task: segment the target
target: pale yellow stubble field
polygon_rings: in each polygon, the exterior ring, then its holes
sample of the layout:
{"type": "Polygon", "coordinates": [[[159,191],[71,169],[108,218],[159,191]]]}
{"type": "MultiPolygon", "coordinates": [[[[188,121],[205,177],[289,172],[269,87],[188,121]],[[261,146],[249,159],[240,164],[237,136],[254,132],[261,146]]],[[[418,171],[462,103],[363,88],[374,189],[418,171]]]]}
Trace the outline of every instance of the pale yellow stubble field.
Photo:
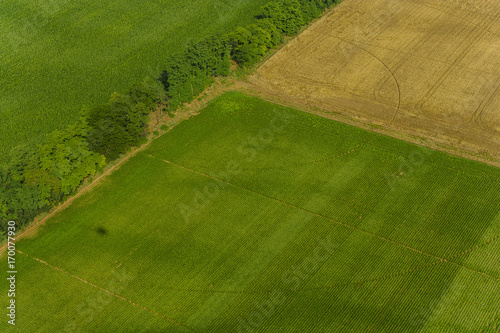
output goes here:
{"type": "Polygon", "coordinates": [[[500,0],[345,0],[342,4],[315,23],[262,65],[250,81],[267,90],[282,96],[288,96],[318,105],[325,105],[369,120],[447,141],[453,144],[500,155],[500,19],[500,0]]]}

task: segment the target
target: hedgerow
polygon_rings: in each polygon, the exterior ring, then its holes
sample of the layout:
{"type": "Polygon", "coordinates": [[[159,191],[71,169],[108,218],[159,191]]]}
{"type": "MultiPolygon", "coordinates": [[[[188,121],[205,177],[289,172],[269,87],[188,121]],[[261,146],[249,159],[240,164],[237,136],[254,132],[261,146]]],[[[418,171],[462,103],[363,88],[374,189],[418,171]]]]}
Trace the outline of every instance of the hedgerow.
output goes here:
{"type": "Polygon", "coordinates": [[[146,80],[133,86],[125,94],[113,93],[109,102],[81,112],[80,120],[62,131],[53,131],[44,143],[40,143],[36,149],[21,145],[12,150],[9,162],[0,168],[0,233],[5,234],[8,220],[15,220],[19,228],[26,225],[39,213],[50,210],[51,207],[74,193],[85,179],[92,176],[109,162],[115,159],[140,142],[147,134],[148,115],[159,105],[165,103],[169,106],[165,110],[170,112],[183,103],[191,101],[219,76],[227,76],[230,72],[231,59],[241,67],[248,67],[258,62],[269,50],[282,42],[284,36],[297,33],[303,25],[320,15],[325,9],[340,1],[328,0],[276,0],[262,7],[261,13],[252,24],[238,28],[224,36],[214,36],[198,41],[190,41],[184,50],[170,58],[159,78],[146,80]]]}

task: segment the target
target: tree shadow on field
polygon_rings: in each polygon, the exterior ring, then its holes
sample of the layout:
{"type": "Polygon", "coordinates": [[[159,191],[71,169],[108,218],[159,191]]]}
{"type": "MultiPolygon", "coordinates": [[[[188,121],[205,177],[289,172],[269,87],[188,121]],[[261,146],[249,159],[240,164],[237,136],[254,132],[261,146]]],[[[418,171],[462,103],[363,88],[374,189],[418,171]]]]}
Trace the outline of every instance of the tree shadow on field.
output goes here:
{"type": "Polygon", "coordinates": [[[106,229],[102,227],[99,227],[95,229],[96,233],[102,236],[108,235],[106,234],[108,233],[107,229],[106,229]]]}

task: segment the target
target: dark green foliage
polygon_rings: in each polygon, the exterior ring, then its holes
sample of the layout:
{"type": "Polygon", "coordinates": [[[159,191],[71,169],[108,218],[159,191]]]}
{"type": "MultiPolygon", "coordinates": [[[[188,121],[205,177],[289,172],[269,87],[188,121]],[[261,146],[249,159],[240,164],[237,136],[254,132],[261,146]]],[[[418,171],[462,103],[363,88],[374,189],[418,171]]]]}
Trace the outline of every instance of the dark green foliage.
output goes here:
{"type": "Polygon", "coordinates": [[[301,27],[308,22],[320,16],[324,9],[330,7],[336,3],[341,2],[334,0],[277,0],[279,1],[274,1],[262,7],[261,17],[270,19],[280,32],[286,35],[292,35],[298,32],[301,27]]]}
{"type": "Polygon", "coordinates": [[[141,103],[151,112],[161,102],[165,101],[166,97],[166,93],[162,85],[159,81],[152,79],[148,77],[142,83],[138,83],[132,86],[128,93],[131,102],[136,104],[141,103]]]}
{"type": "Polygon", "coordinates": [[[50,194],[50,190],[45,189],[44,184],[38,184],[33,181],[33,176],[29,173],[36,166],[37,157],[34,150],[22,145],[12,149],[10,156],[10,163],[1,167],[0,200],[0,232],[6,231],[8,220],[15,220],[18,226],[22,226],[28,223],[44,208],[49,204],[50,194]]]}
{"type": "Polygon", "coordinates": [[[7,168],[5,176],[5,181],[15,181],[19,182],[24,180],[24,171],[29,167],[30,163],[33,163],[34,156],[34,150],[29,148],[25,145],[19,145],[11,150],[10,155],[10,162],[7,168]]]}
{"type": "Polygon", "coordinates": [[[238,27],[235,32],[230,35],[232,47],[232,58],[242,67],[252,64],[258,61],[262,55],[264,55],[267,50],[266,46],[267,42],[265,32],[262,28],[259,29],[256,25],[252,25],[245,28],[241,27],[238,27]]]}
{"type": "Polygon", "coordinates": [[[105,157],[90,150],[87,140],[87,124],[82,120],[81,124],[69,126],[65,131],[56,131],[52,133],[44,145],[39,146],[37,153],[38,163],[31,173],[27,173],[25,181],[28,184],[32,183],[40,185],[44,191],[44,199],[52,198],[57,200],[59,192],[62,196],[67,196],[74,192],[84,179],[93,174],[105,164],[105,157]]]}
{"type": "Polygon", "coordinates": [[[89,150],[87,139],[87,125],[84,118],[78,124],[69,126],[63,131],[55,131],[50,134],[43,145],[39,145],[37,149],[29,149],[24,146],[20,146],[12,150],[10,164],[1,168],[0,177],[0,217],[3,221],[0,227],[0,232],[6,231],[4,221],[15,220],[19,228],[30,222],[35,216],[74,192],[82,183],[84,179],[92,175],[105,164],[105,157],[89,150]]]}
{"type": "MultiPolygon", "coordinates": [[[[61,191],[62,185],[62,181],[63,177],[57,177],[50,173],[49,170],[40,168],[31,168],[33,169],[26,170],[24,174],[25,178],[25,183],[29,186],[42,186],[44,190],[44,198],[48,199],[52,203],[59,201],[65,193],[61,191]]],[[[49,156],[43,158],[49,159],[49,156]]]]}
{"type": "Polygon", "coordinates": [[[209,75],[216,77],[221,75],[224,76],[229,74],[230,62],[230,47],[229,49],[227,38],[214,36],[197,43],[189,43],[186,53],[186,57],[189,63],[192,67],[198,68],[204,71],[209,75]]]}
{"type": "Polygon", "coordinates": [[[301,4],[298,0],[283,0],[272,2],[262,7],[262,17],[271,19],[275,26],[286,35],[292,35],[300,29],[305,22],[303,15],[303,10],[301,4]]]}
{"type": "Polygon", "coordinates": [[[275,46],[279,44],[283,41],[283,38],[281,33],[278,29],[273,23],[271,19],[267,18],[263,18],[265,19],[259,19],[256,24],[259,27],[265,30],[270,36],[271,47],[275,46]]]}
{"type": "Polygon", "coordinates": [[[145,136],[146,132],[146,126],[148,119],[147,115],[167,98],[166,93],[161,82],[147,77],[143,82],[133,85],[131,89],[125,94],[121,95],[117,93],[112,94],[110,101],[103,105],[96,107],[89,111],[84,112],[83,116],[85,123],[83,130],[87,132],[86,137],[89,146],[92,151],[103,155],[110,160],[116,159],[119,155],[127,151],[130,147],[138,144],[141,137],[145,136]]]}
{"type": "Polygon", "coordinates": [[[187,61],[187,55],[181,54],[171,59],[166,69],[162,74],[160,79],[164,86],[168,96],[168,102],[169,106],[174,108],[178,106],[182,103],[190,101],[206,87],[211,81],[206,71],[196,66],[191,66],[187,61]]]}
{"type": "Polygon", "coordinates": [[[170,59],[161,75],[160,80],[163,84],[166,91],[170,108],[174,108],[185,102],[191,101],[211,83],[213,77],[228,74],[230,65],[230,57],[243,67],[257,63],[267,51],[281,42],[283,35],[291,35],[297,33],[304,24],[320,15],[323,9],[332,5],[336,1],[312,0],[280,0],[271,2],[262,8],[262,13],[256,23],[243,27],[239,27],[228,34],[228,38],[222,37],[211,37],[198,42],[190,42],[184,52],[178,54],[170,59]]]}
{"type": "Polygon", "coordinates": [[[302,2],[303,12],[303,16],[306,21],[309,21],[318,17],[321,13],[324,8],[322,4],[324,2],[320,0],[312,0],[308,1],[302,2]]]}
{"type": "Polygon", "coordinates": [[[245,67],[253,64],[259,61],[260,59],[268,50],[282,41],[282,35],[270,19],[260,19],[256,24],[252,24],[244,28],[242,27],[237,28],[234,32],[229,35],[232,48],[231,56],[240,66],[245,67]]]}
{"type": "Polygon", "coordinates": [[[231,56],[240,66],[245,67],[253,64],[259,61],[264,54],[271,48],[282,42],[283,35],[292,35],[298,32],[303,25],[313,19],[318,17],[325,8],[332,5],[335,1],[311,0],[280,0],[271,2],[262,8],[262,13],[256,23],[245,27],[239,27],[233,32],[229,34],[232,49],[231,56]]]}
{"type": "MultiPolygon", "coordinates": [[[[112,160],[117,158],[121,154],[125,152],[132,146],[137,145],[139,138],[144,136],[147,122],[147,116],[150,108],[141,101],[137,102],[136,94],[133,99],[130,95],[121,95],[114,93],[108,103],[95,108],[90,111],[86,117],[89,128],[88,140],[91,150],[103,155],[108,159],[112,160]]],[[[143,99],[145,95],[141,95],[143,99]]]]}
{"type": "Polygon", "coordinates": [[[211,37],[198,42],[191,42],[183,53],[177,55],[171,58],[165,69],[161,75],[160,80],[163,84],[168,96],[168,103],[171,108],[176,107],[182,103],[191,101],[199,94],[212,82],[213,78],[222,75],[228,75],[230,66],[230,47],[226,38],[222,37],[211,37]]]}

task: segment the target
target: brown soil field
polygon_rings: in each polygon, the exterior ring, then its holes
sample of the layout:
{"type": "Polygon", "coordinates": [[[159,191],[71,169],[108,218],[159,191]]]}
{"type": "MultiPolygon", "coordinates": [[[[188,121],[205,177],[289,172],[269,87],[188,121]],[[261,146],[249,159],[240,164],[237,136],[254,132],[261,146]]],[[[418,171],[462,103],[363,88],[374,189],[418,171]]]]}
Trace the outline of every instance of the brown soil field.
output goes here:
{"type": "Polygon", "coordinates": [[[435,144],[452,146],[475,155],[488,155],[497,163],[500,156],[500,20],[500,0],[346,0],[313,24],[265,62],[248,81],[269,95],[325,109],[333,109],[357,119],[428,139],[435,144]]]}

